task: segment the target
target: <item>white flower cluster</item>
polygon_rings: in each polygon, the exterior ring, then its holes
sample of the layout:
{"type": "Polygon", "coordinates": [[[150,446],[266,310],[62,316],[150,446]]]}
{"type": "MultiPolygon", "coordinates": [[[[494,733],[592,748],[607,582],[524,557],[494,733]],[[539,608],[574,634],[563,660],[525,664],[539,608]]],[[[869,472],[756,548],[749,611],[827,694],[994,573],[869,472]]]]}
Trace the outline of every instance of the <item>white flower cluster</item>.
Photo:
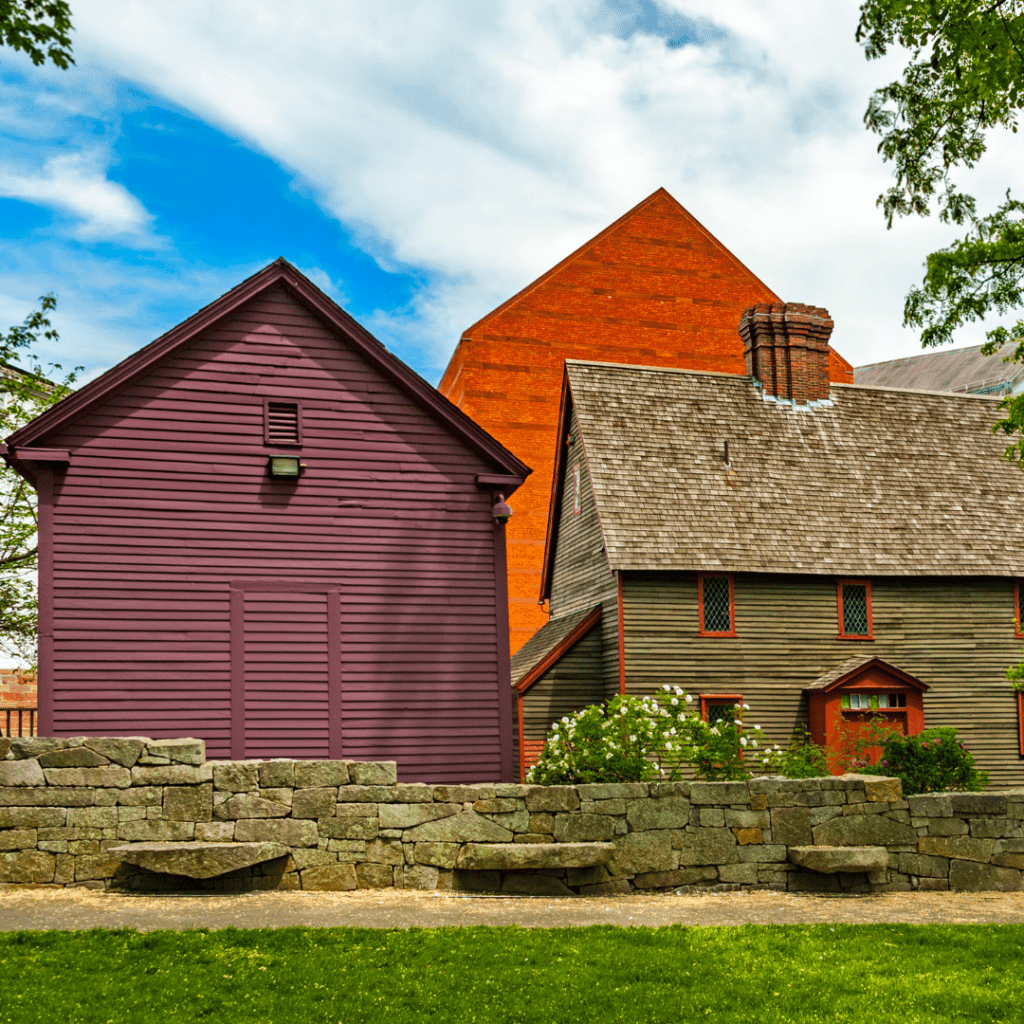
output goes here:
{"type": "Polygon", "coordinates": [[[741,716],[750,706],[737,702],[730,718],[713,723],[706,722],[690,707],[695,699],[681,687],[666,684],[654,695],[622,695],[611,699],[606,705],[594,705],[566,716],[552,725],[540,758],[527,775],[527,781],[551,784],[590,781],[641,781],[654,778],[680,779],[686,766],[694,766],[700,778],[736,778],[750,773],[743,766],[743,752],[757,749],[763,738],[759,725],[745,729],[741,716]]]}

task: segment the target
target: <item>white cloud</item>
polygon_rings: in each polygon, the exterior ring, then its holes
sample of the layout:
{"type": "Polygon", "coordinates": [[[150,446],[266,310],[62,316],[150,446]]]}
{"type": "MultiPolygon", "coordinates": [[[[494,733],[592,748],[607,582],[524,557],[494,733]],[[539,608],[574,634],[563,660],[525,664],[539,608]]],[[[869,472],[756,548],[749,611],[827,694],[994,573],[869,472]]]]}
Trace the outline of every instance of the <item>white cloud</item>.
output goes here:
{"type": "Polygon", "coordinates": [[[83,247],[70,247],[51,236],[21,249],[16,258],[5,261],[0,299],[0,330],[23,321],[32,310],[38,308],[38,296],[56,291],[57,309],[50,317],[61,338],[55,343],[41,339],[37,349],[44,364],[60,363],[66,371],[79,364],[87,367],[80,380],[89,381],[172,327],[176,318],[168,318],[167,308],[180,309],[184,297],[197,310],[258,270],[262,265],[211,266],[176,259],[168,264],[126,266],[102,253],[92,253],[83,247]],[[53,267],[62,268],[56,286],[53,267]]]}
{"type": "MultiPolygon", "coordinates": [[[[445,2],[281,0],[179,0],[173,5],[134,0],[78,0],[75,6],[79,65],[92,60],[147,86],[272,156],[305,181],[324,208],[355,231],[381,264],[415,267],[429,282],[405,311],[380,310],[370,326],[421,350],[442,367],[461,330],[662,184],[784,298],[829,306],[837,323],[835,343],[854,363],[916,352],[916,339],[900,327],[903,293],[919,279],[922,256],[953,236],[934,221],[904,223],[888,234],[873,201],[890,180],[860,119],[871,90],[894,75],[896,59],[868,64],[854,39],[859,0],[660,0],[659,4],[584,0],[449,0],[445,2]],[[654,29],[694,23],[703,45],[672,45],[654,29]]],[[[987,198],[1011,178],[1020,145],[998,145],[976,180],[987,198]]],[[[103,193],[107,222],[140,223],[141,211],[112,193],[103,193]]]]}
{"type": "Polygon", "coordinates": [[[7,164],[0,164],[0,196],[21,200],[70,214],[79,220],[74,229],[74,236],[83,240],[113,239],[150,245],[154,242],[149,233],[151,218],[143,206],[126,188],[106,178],[106,155],[100,148],[53,156],[47,160],[41,169],[28,170],[7,164]]]}

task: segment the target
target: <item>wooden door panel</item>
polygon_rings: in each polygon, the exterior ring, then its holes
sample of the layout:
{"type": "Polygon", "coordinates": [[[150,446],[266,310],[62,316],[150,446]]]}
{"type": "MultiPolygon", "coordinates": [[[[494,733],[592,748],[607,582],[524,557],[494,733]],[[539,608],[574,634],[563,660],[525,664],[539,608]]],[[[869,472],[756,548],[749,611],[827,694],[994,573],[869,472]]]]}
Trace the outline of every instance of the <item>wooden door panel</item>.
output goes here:
{"type": "Polygon", "coordinates": [[[330,758],[331,673],[328,634],[328,593],[302,593],[271,590],[244,594],[244,660],[245,756],[249,758],[293,757],[300,758],[330,758]]]}

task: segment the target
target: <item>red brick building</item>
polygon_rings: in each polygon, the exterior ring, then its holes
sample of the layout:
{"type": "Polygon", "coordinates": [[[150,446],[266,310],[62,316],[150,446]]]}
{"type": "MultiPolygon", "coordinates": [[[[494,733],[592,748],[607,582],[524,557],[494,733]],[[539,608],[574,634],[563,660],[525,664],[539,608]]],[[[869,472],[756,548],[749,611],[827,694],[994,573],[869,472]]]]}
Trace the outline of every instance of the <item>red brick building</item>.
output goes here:
{"type": "MultiPolygon", "coordinates": [[[[518,650],[547,620],[547,610],[539,604],[545,532],[548,517],[564,360],[578,359],[745,374],[744,349],[736,327],[744,310],[755,303],[782,301],[664,190],[658,190],[553,268],[465,331],[438,389],[535,471],[510,501],[515,513],[507,528],[509,610],[511,650],[518,650]]],[[[853,382],[852,366],[831,350],[828,368],[832,381],[853,382]]]]}
{"type": "Polygon", "coordinates": [[[34,734],[37,703],[37,681],[34,673],[28,673],[21,669],[0,669],[0,736],[34,734]]]}

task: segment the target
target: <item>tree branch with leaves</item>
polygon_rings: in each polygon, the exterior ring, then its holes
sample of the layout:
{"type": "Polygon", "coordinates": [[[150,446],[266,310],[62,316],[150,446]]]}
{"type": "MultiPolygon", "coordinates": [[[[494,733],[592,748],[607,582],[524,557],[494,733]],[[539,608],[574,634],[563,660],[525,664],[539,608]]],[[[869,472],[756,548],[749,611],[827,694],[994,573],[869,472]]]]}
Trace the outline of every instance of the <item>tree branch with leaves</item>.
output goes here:
{"type": "Polygon", "coordinates": [[[49,60],[59,68],[66,69],[74,63],[71,53],[71,35],[72,26],[70,6],[63,0],[0,0],[0,44],[26,53],[35,65],[39,66],[49,60]]]}
{"type": "MultiPolygon", "coordinates": [[[[924,347],[952,342],[957,329],[995,314],[1002,315],[1024,308],[1024,205],[1007,190],[1004,201],[992,212],[980,215],[975,197],[960,190],[954,179],[955,170],[974,167],[985,155],[990,132],[1004,129],[1016,134],[1024,96],[1024,0],[868,0],[861,6],[857,37],[868,59],[880,58],[893,47],[903,47],[911,57],[900,78],[875,91],[864,116],[866,126],[882,138],[877,149],[894,167],[895,183],[877,199],[890,228],[895,218],[911,215],[928,216],[936,209],[941,222],[965,228],[967,233],[947,247],[927,256],[923,283],[910,289],[904,304],[904,325],[920,329],[924,347]]],[[[1024,319],[987,332],[986,354],[1000,353],[1003,360],[1024,363],[1024,319]]],[[[1004,418],[996,427],[1017,440],[1007,449],[1007,457],[1024,465],[1024,397],[1009,397],[1003,404],[1004,418]]]]}
{"type": "MultiPolygon", "coordinates": [[[[0,652],[27,665],[35,665],[37,619],[37,503],[35,490],[23,477],[5,465],[0,471],[0,652]]],[[[37,350],[40,341],[57,342],[58,335],[48,316],[57,307],[53,294],[41,297],[39,309],[32,312],[23,323],[0,335],[0,436],[6,437],[54,405],[71,392],[81,366],[64,375],[61,364],[53,363],[44,368],[37,350]]]]}

